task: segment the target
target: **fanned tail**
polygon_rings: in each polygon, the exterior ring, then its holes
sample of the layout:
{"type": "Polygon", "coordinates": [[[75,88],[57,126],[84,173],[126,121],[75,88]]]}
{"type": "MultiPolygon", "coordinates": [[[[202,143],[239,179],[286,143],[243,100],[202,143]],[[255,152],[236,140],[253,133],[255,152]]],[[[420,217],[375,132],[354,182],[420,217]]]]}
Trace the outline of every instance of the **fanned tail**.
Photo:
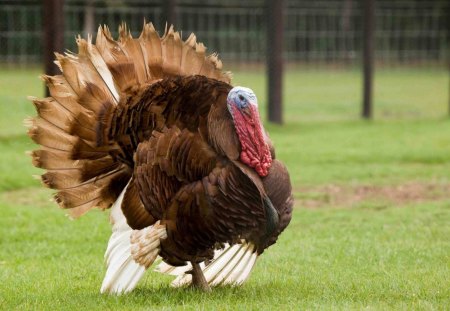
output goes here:
{"type": "Polygon", "coordinates": [[[130,121],[113,118],[118,106],[126,110],[129,98],[137,95],[136,90],[158,81],[163,78],[178,75],[190,75],[201,74],[221,81],[230,82],[230,74],[222,71],[222,65],[216,55],[206,56],[204,44],[198,43],[193,33],[185,42],[172,26],[167,28],[164,35],[160,37],[151,23],[145,24],[139,38],[133,38],[125,24],[120,26],[118,41],[113,39],[107,26],[99,27],[95,44],[91,43],[91,38],[85,39],[77,37],[78,53],[56,54],[56,63],[62,71],[62,75],[54,76],[42,76],[49,89],[51,96],[43,99],[30,97],[36,108],[38,116],[26,120],[25,124],[29,129],[28,134],[37,144],[41,145],[40,149],[31,152],[34,165],[48,171],[41,177],[44,185],[57,190],[55,201],[63,208],[70,209],[70,214],[74,217],[78,217],[94,207],[109,208],[116,200],[130,178],[133,170],[133,162],[132,155],[137,144],[142,137],[135,133],[113,133],[121,136],[122,141],[110,133],[112,122],[125,122],[130,121]]]}
{"type": "Polygon", "coordinates": [[[33,164],[37,167],[48,170],[42,177],[43,184],[58,191],[55,196],[55,200],[61,207],[71,209],[71,216],[78,217],[93,207],[108,208],[113,203],[131,175],[131,169],[110,155],[115,146],[97,146],[95,129],[96,125],[95,110],[95,104],[103,101],[103,105],[115,105],[113,99],[102,91],[100,87],[89,87],[95,83],[82,80],[75,83],[85,84],[81,97],[74,93],[74,89],[63,76],[52,77],[44,76],[43,78],[49,86],[51,97],[43,99],[31,98],[37,110],[38,117],[26,120],[29,136],[42,148],[31,152],[33,164]]]}
{"type": "MultiPolygon", "coordinates": [[[[210,263],[206,265],[203,263],[200,264],[205,278],[209,285],[213,286],[226,285],[239,285],[247,280],[256,261],[257,257],[256,249],[254,244],[243,241],[242,244],[226,245],[224,249],[216,250],[214,258],[210,263]]],[[[157,266],[156,271],[167,274],[176,276],[176,279],[172,282],[172,286],[177,287],[186,286],[192,284],[192,275],[186,272],[192,269],[191,265],[180,267],[174,267],[163,262],[157,266]]]]}

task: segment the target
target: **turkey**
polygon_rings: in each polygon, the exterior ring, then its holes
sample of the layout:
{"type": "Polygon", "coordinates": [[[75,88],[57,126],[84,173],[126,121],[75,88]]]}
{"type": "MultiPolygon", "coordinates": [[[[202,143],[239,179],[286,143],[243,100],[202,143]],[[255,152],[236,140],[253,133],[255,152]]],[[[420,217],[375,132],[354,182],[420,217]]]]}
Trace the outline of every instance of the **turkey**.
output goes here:
{"type": "Polygon", "coordinates": [[[222,70],[222,64],[215,53],[207,57],[205,47],[192,33],[184,42],[171,25],[160,38],[152,23],[144,24],[140,37],[134,39],[124,24],[119,27],[119,38],[115,42],[107,26],[99,27],[96,40],[77,38],[78,53],[54,54],[62,75],[42,77],[50,90],[50,98],[31,98],[37,111],[37,117],[26,120],[29,135],[41,148],[31,152],[33,165],[47,171],[40,177],[44,185],[55,190],[54,200],[75,219],[93,208],[111,209],[112,232],[105,255],[107,270],[100,292],[121,294],[133,290],[144,273],[155,261],[159,262],[156,271],[176,276],[172,286],[192,285],[206,291],[212,286],[243,283],[248,277],[259,255],[276,241],[291,219],[293,199],[288,171],[282,162],[276,159],[274,147],[259,118],[257,98],[250,88],[230,86],[231,74],[222,70]]]}

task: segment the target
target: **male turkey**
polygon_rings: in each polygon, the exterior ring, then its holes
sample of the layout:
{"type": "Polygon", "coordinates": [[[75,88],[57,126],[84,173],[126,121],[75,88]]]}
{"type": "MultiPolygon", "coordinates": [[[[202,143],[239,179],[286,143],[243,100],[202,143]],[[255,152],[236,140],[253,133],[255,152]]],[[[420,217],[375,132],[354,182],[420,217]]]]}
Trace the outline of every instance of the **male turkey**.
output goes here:
{"type": "Polygon", "coordinates": [[[119,29],[119,39],[115,42],[106,26],[99,28],[95,45],[91,41],[77,38],[78,54],[56,54],[56,62],[63,75],[43,76],[52,96],[43,99],[31,98],[39,115],[28,121],[30,137],[42,147],[32,152],[33,165],[48,170],[42,177],[44,185],[57,190],[55,200],[63,208],[70,209],[71,216],[78,217],[94,207],[105,209],[111,207],[112,233],[106,252],[107,272],[100,291],[115,293],[130,292],[159,255],[163,261],[156,270],[178,276],[172,284],[178,286],[189,284],[208,290],[210,285],[239,284],[246,280],[258,256],[274,242],[290,221],[293,202],[288,172],[283,164],[275,158],[274,148],[259,119],[256,96],[249,88],[230,86],[230,74],[222,71],[222,64],[215,55],[205,56],[205,48],[192,33],[185,42],[170,26],[161,39],[151,23],[145,25],[139,38],[134,40],[124,24],[119,29]]]}

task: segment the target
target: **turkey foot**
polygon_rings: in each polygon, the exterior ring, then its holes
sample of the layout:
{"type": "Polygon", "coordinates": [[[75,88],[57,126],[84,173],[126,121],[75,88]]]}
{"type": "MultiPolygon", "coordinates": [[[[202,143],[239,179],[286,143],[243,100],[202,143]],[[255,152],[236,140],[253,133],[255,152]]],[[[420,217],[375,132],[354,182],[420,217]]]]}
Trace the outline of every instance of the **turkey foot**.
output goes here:
{"type": "Polygon", "coordinates": [[[211,289],[205,278],[201,268],[198,263],[192,262],[191,261],[192,267],[193,268],[189,273],[193,274],[192,275],[192,286],[206,292],[211,292],[211,289]]]}

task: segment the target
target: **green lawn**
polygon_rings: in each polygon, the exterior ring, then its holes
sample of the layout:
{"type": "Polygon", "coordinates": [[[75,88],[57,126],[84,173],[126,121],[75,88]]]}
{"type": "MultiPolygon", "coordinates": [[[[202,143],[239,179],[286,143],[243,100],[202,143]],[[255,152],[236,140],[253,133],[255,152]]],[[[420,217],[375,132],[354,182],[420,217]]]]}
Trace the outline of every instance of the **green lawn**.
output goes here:
{"type": "MultiPolygon", "coordinates": [[[[32,106],[26,99],[27,94],[41,96],[42,88],[38,70],[0,70],[0,267],[0,310],[95,309],[217,309],[221,310],[290,309],[343,309],[444,310],[450,305],[450,225],[450,193],[446,192],[450,184],[450,121],[446,117],[448,98],[448,73],[444,70],[397,69],[377,71],[375,90],[375,121],[367,122],[359,120],[360,73],[356,71],[291,70],[286,73],[285,114],[286,126],[266,125],[277,148],[277,156],[287,163],[293,183],[297,203],[292,222],[277,244],[269,249],[259,260],[248,283],[239,288],[219,288],[208,294],[169,287],[170,277],[150,272],[133,293],[119,297],[100,295],[99,289],[104,273],[103,254],[110,232],[107,213],[96,211],[72,222],[49,200],[51,192],[39,186],[39,182],[31,176],[41,172],[32,167],[24,151],[36,148],[25,135],[22,118],[34,114],[32,106]],[[444,190],[431,197],[392,200],[384,195],[335,205],[330,197],[338,195],[332,191],[321,193],[333,185],[354,190],[356,196],[367,187],[399,189],[411,183],[418,185],[436,185],[444,190]],[[302,201],[319,196],[319,208],[305,208],[302,201]]],[[[250,86],[257,92],[263,110],[265,106],[265,81],[263,71],[239,72],[235,73],[235,84],[250,86]]]]}

